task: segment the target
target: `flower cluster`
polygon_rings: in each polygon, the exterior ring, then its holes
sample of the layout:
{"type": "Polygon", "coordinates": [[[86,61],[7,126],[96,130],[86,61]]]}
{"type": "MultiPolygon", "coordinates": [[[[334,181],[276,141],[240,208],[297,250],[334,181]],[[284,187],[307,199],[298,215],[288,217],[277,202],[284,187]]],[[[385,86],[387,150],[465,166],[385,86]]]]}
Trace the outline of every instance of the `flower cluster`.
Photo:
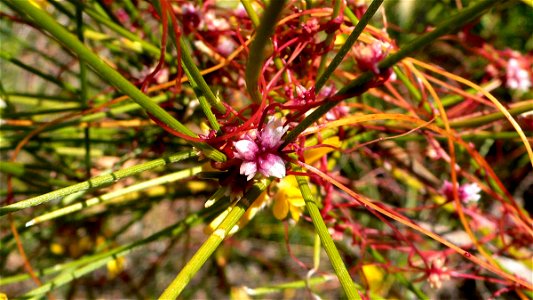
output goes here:
{"type": "MultiPolygon", "coordinates": [[[[469,184],[465,184],[458,187],[458,193],[460,201],[465,202],[463,203],[475,202],[479,201],[480,197],[481,188],[476,183],[469,184]]],[[[443,185],[439,191],[450,201],[454,200],[453,199],[453,186],[451,182],[445,181],[443,185]]]]}
{"type": "Polygon", "coordinates": [[[428,281],[429,282],[431,287],[436,289],[440,289],[442,286],[442,282],[450,279],[450,275],[448,273],[448,269],[445,265],[445,260],[441,258],[436,258],[438,259],[433,260],[431,264],[431,269],[429,270],[428,281]]]}
{"type": "Polygon", "coordinates": [[[507,63],[506,82],[506,86],[509,88],[518,90],[523,91],[528,91],[532,84],[529,75],[528,71],[522,67],[517,59],[513,58],[510,58],[507,63]]]}
{"type": "Polygon", "coordinates": [[[288,129],[288,126],[283,126],[282,120],[271,118],[266,126],[259,132],[256,130],[251,130],[242,136],[240,140],[234,143],[234,156],[243,161],[240,167],[240,174],[246,176],[247,180],[251,180],[258,172],[266,177],[271,177],[283,178],[286,174],[285,164],[283,160],[278,154],[278,148],[283,142],[281,139],[288,129]]]}

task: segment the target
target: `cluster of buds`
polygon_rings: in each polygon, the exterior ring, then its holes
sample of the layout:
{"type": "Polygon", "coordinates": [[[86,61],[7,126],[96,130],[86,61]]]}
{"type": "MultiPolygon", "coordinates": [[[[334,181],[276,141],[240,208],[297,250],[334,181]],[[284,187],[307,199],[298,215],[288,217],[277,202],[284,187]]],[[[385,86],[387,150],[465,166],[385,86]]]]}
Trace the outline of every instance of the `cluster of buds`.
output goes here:
{"type": "Polygon", "coordinates": [[[448,273],[448,269],[444,266],[445,262],[445,260],[441,258],[438,258],[432,261],[430,270],[428,272],[429,274],[427,279],[431,287],[436,289],[440,289],[442,286],[442,282],[450,279],[450,275],[448,273]]]}

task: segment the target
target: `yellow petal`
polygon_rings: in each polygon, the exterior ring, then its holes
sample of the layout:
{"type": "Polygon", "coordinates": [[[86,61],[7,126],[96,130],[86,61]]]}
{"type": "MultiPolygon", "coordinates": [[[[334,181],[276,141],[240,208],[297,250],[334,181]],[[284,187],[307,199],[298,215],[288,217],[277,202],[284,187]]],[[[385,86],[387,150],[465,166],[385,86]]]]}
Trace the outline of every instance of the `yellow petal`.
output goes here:
{"type": "Polygon", "coordinates": [[[65,250],[63,246],[61,244],[57,243],[52,243],[50,246],[50,250],[53,254],[57,255],[61,255],[64,254],[65,250]]]}
{"type": "Polygon", "coordinates": [[[290,209],[291,217],[297,222],[298,222],[303,210],[301,207],[291,206],[290,209]]]}
{"type": "MultiPolygon", "coordinates": [[[[318,147],[320,148],[315,148],[305,151],[304,154],[305,161],[309,164],[313,163],[315,162],[328,153],[333,151],[334,149],[330,147],[318,147]]],[[[325,144],[330,145],[336,147],[340,147],[341,143],[338,136],[334,136],[323,141],[322,144],[325,144]]]]}
{"type": "Polygon", "coordinates": [[[125,258],[123,257],[119,257],[116,259],[112,260],[107,263],[107,269],[108,273],[107,274],[109,279],[113,279],[118,275],[124,270],[125,262],[125,258]]]}
{"type": "Polygon", "coordinates": [[[283,197],[277,197],[274,201],[273,212],[274,216],[279,220],[283,220],[287,215],[289,210],[289,206],[287,200],[283,197]]]}
{"type": "Polygon", "coordinates": [[[374,265],[364,265],[362,268],[362,272],[363,272],[367,280],[369,287],[371,291],[377,291],[382,285],[384,277],[384,272],[378,267],[374,265]]]}
{"type": "Polygon", "coordinates": [[[290,206],[300,207],[304,207],[305,205],[305,201],[301,195],[300,193],[300,195],[296,197],[292,197],[288,198],[288,203],[289,201],[290,206]]]}

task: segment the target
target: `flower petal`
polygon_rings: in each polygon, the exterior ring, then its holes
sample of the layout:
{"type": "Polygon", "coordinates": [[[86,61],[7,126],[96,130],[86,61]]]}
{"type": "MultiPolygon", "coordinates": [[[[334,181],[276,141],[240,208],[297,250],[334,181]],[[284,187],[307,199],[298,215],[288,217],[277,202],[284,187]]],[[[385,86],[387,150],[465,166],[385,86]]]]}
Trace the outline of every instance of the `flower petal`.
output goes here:
{"type": "Polygon", "coordinates": [[[236,151],[234,153],[236,157],[241,159],[250,161],[255,159],[258,151],[259,150],[255,142],[248,140],[244,139],[236,142],[234,142],[234,147],[236,151]]]}
{"type": "Polygon", "coordinates": [[[467,184],[463,185],[460,189],[460,195],[462,199],[460,199],[464,202],[475,202],[479,201],[480,197],[481,188],[476,184],[478,183],[470,183],[472,184],[467,184]]]}
{"type": "Polygon", "coordinates": [[[243,175],[247,176],[247,179],[248,181],[252,179],[255,175],[257,171],[257,165],[256,163],[252,161],[253,162],[243,162],[241,165],[240,170],[240,174],[243,175]]]}
{"type": "Polygon", "coordinates": [[[303,207],[290,206],[290,210],[291,216],[295,221],[296,222],[298,222],[303,211],[303,207]]]}
{"type": "Polygon", "coordinates": [[[285,177],[286,173],[285,164],[282,158],[276,155],[269,153],[259,158],[259,172],[266,177],[270,177],[271,176],[279,178],[285,177]]]}
{"type": "Polygon", "coordinates": [[[284,197],[275,197],[274,201],[273,210],[273,215],[274,215],[276,219],[281,220],[285,219],[289,211],[289,204],[284,197]]]}
{"type": "Polygon", "coordinates": [[[268,123],[262,131],[260,137],[260,142],[263,149],[268,150],[273,150],[281,145],[283,142],[281,139],[282,137],[288,129],[288,126],[283,127],[282,124],[283,124],[281,119],[277,119],[271,118],[268,123]]]}

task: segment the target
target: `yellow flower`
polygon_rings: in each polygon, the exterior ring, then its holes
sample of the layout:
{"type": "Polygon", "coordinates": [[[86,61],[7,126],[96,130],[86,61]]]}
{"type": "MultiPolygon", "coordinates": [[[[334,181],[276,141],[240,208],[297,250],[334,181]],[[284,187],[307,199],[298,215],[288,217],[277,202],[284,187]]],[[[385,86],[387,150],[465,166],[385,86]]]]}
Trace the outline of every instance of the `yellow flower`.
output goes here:
{"type": "Polygon", "coordinates": [[[106,268],[107,266],[107,272],[108,270],[107,276],[109,279],[113,279],[117,277],[120,273],[124,271],[125,267],[125,258],[122,256],[108,262],[106,268]]]}
{"type": "MultiPolygon", "coordinates": [[[[305,202],[302,196],[295,176],[290,175],[281,179],[276,187],[277,189],[273,197],[274,204],[273,205],[273,213],[276,218],[280,220],[285,219],[290,212],[292,218],[298,223],[300,217],[303,212],[305,206],[305,202]]],[[[315,162],[334,149],[330,147],[319,147],[307,150],[304,154],[305,161],[310,164],[315,162]]],[[[322,143],[336,147],[340,147],[341,143],[338,137],[334,136],[323,141],[322,143]]]]}
{"type": "Polygon", "coordinates": [[[286,218],[289,212],[291,213],[291,217],[297,222],[298,222],[301,215],[305,206],[305,202],[302,196],[296,180],[295,176],[289,175],[280,180],[280,181],[277,185],[277,190],[273,197],[274,202],[273,207],[273,214],[277,219],[282,220],[286,218]]]}

